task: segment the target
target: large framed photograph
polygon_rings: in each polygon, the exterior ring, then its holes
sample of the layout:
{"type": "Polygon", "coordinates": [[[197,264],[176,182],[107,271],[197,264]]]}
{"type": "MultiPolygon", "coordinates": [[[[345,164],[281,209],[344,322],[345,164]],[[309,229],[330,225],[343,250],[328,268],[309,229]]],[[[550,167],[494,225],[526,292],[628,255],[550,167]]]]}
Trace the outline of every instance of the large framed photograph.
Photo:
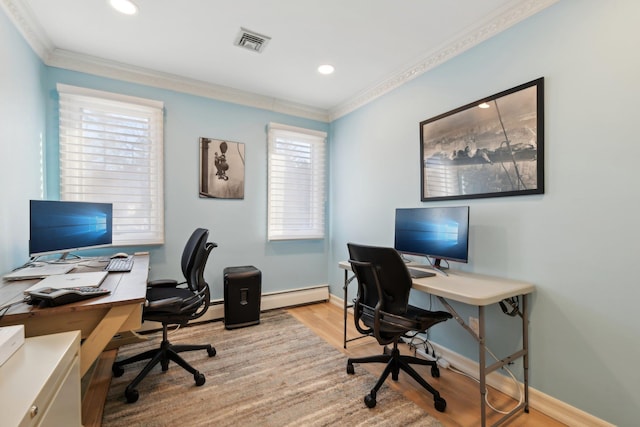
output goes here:
{"type": "Polygon", "coordinates": [[[199,141],[200,147],[200,174],[199,197],[204,198],[244,199],[245,163],[245,144],[236,142],[201,137],[199,141]]]}
{"type": "Polygon", "coordinates": [[[420,122],[421,166],[421,201],[427,201],[544,194],[544,114],[543,77],[477,101],[424,121],[420,122]]]}

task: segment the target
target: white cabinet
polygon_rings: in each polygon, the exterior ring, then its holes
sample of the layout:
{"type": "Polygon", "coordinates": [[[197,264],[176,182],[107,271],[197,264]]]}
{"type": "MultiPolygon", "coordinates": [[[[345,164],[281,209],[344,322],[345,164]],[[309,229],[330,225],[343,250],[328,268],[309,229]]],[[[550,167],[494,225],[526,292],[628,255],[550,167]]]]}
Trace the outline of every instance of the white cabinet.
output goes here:
{"type": "Polygon", "coordinates": [[[80,332],[75,331],[27,338],[23,344],[0,369],[0,424],[7,427],[20,426],[57,427],[61,426],[76,427],[81,426],[81,395],[79,354],[80,344],[80,332]]]}

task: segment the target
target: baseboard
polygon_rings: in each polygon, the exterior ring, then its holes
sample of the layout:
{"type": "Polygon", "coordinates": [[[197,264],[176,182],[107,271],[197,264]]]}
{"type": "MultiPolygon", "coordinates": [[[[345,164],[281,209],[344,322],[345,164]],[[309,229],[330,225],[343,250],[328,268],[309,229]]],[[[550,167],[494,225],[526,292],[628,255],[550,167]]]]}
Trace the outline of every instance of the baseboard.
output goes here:
{"type": "MultiPolygon", "coordinates": [[[[316,286],[261,294],[261,312],[280,308],[290,307],[318,302],[327,301],[330,297],[328,284],[316,286]]],[[[224,319],[224,301],[221,299],[211,301],[209,308],[205,314],[193,322],[193,323],[224,319]]],[[[138,331],[139,332],[161,329],[162,325],[159,322],[145,321],[142,326],[138,331]]]]}
{"type": "MultiPolygon", "coordinates": [[[[564,424],[573,426],[606,427],[614,427],[614,425],[548,395],[529,386],[529,407],[534,409],[564,424]]],[[[450,366],[474,378],[478,378],[479,367],[478,363],[430,340],[438,355],[449,362],[450,366]]],[[[500,374],[495,371],[487,376],[487,385],[492,387],[518,400],[519,393],[516,385],[511,378],[500,374]]],[[[344,300],[331,294],[329,302],[344,308],[344,300]]],[[[518,383],[521,388],[523,385],[518,383]]]]}

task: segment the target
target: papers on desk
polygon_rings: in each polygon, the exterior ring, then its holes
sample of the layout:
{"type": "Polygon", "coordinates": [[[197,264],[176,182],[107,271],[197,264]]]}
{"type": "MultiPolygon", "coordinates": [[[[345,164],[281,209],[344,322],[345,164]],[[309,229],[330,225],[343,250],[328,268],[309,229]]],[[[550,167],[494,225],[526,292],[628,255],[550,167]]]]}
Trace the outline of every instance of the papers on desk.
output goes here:
{"type": "Polygon", "coordinates": [[[75,266],[74,264],[66,264],[62,263],[58,264],[46,263],[42,265],[25,267],[14,271],[2,277],[6,280],[24,280],[40,278],[44,278],[48,276],[55,275],[65,274],[72,270],[75,266]]]}
{"type": "Polygon", "coordinates": [[[99,287],[109,273],[106,271],[99,271],[97,272],[93,272],[73,273],[49,276],[28,288],[23,292],[26,294],[37,289],[44,288],[52,288],[56,289],[82,287],[99,287]]]}

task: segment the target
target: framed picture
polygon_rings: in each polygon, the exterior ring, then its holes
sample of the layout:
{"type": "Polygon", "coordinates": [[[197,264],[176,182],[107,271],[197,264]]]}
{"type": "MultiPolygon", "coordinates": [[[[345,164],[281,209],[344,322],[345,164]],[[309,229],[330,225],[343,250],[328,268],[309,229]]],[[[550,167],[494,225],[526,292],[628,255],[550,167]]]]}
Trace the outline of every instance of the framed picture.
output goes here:
{"type": "Polygon", "coordinates": [[[205,198],[244,199],[245,163],[245,145],[241,143],[201,137],[200,142],[200,180],[199,197],[205,198]]]}
{"type": "Polygon", "coordinates": [[[421,167],[421,201],[428,201],[496,197],[544,193],[544,138],[543,77],[469,104],[420,123],[421,167]]]}

